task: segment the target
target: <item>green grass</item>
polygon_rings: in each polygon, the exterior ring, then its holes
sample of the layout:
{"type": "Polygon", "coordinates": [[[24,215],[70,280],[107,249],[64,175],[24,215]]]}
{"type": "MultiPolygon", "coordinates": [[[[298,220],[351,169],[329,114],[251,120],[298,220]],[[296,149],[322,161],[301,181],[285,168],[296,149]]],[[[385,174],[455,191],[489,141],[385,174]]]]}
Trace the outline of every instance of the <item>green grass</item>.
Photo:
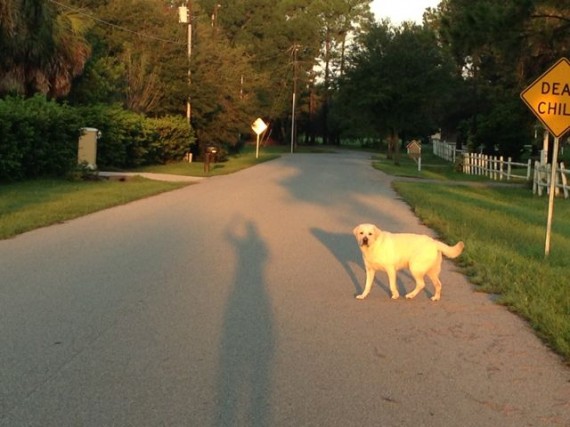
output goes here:
{"type": "Polygon", "coordinates": [[[264,162],[278,158],[286,149],[284,146],[264,148],[260,148],[258,158],[256,158],[256,152],[255,147],[247,146],[242,152],[236,155],[229,155],[227,161],[221,162],[211,163],[209,172],[204,171],[204,162],[179,162],[163,165],[150,166],[138,169],[135,171],[145,172],[169,174],[204,177],[222,175],[234,173],[238,171],[264,162]]]}
{"type": "Polygon", "coordinates": [[[0,239],[5,239],[35,229],[75,218],[97,211],[178,188],[188,184],[161,182],[148,180],[141,178],[135,178],[125,181],[97,181],[71,182],[63,180],[40,180],[0,185],[0,239]]]}
{"type": "MultiPolygon", "coordinates": [[[[455,165],[434,155],[428,150],[422,154],[422,162],[421,171],[418,171],[418,164],[405,153],[401,153],[399,164],[395,165],[393,160],[388,160],[385,155],[377,155],[373,157],[373,167],[386,173],[394,176],[403,177],[419,178],[435,180],[450,180],[479,182],[490,181],[488,177],[477,175],[468,175],[456,170],[455,165]]],[[[512,183],[521,183],[521,180],[513,180],[512,183]]]]}
{"type": "MultiPolygon", "coordinates": [[[[18,183],[0,184],[0,239],[5,239],[38,228],[68,220],[97,211],[178,188],[189,184],[154,181],[141,178],[135,178],[124,181],[97,181],[71,182],[63,180],[37,180],[18,183]]],[[[255,147],[249,146],[242,154],[230,156],[227,162],[211,164],[210,173],[205,173],[202,162],[187,163],[183,162],[137,169],[137,171],[192,176],[209,176],[229,174],[278,157],[288,149],[284,146],[261,148],[257,159],[255,155],[255,147]]]]}
{"type": "Polygon", "coordinates": [[[451,185],[420,182],[395,182],[394,187],[424,223],[450,241],[463,240],[467,246],[460,260],[461,265],[469,279],[482,291],[497,295],[498,301],[527,320],[541,338],[570,364],[570,244],[570,200],[556,199],[555,204],[550,255],[545,257],[545,241],[548,198],[535,196],[529,188],[510,188],[475,185],[451,185]]]}
{"type": "MultiPolygon", "coordinates": [[[[240,153],[235,155],[229,155],[227,161],[223,162],[211,163],[209,172],[204,172],[204,165],[202,161],[196,161],[191,163],[185,162],[179,162],[163,165],[157,165],[140,168],[135,170],[141,172],[145,172],[204,177],[230,174],[264,162],[276,159],[282,155],[290,152],[290,146],[286,145],[281,145],[264,147],[260,147],[258,157],[256,159],[256,149],[254,145],[249,145],[244,147],[240,153]]],[[[295,149],[295,153],[330,153],[336,151],[334,148],[319,146],[300,146],[295,149]]]]}

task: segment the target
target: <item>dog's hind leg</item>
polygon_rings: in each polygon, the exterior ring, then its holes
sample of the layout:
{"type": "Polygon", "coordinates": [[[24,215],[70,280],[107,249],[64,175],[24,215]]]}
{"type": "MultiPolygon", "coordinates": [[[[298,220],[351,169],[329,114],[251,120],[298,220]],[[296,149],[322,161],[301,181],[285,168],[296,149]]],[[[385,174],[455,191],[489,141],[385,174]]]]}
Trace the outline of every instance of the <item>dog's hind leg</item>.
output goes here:
{"type": "Polygon", "coordinates": [[[407,294],[405,295],[406,299],[411,299],[415,297],[425,286],[424,275],[426,274],[423,272],[411,271],[412,274],[415,280],[416,285],[414,290],[407,294]]]}
{"type": "Polygon", "coordinates": [[[442,286],[441,282],[439,278],[439,272],[440,268],[436,268],[428,272],[428,276],[431,280],[433,284],[435,291],[434,295],[431,298],[432,301],[438,301],[441,297],[441,292],[442,286]]]}

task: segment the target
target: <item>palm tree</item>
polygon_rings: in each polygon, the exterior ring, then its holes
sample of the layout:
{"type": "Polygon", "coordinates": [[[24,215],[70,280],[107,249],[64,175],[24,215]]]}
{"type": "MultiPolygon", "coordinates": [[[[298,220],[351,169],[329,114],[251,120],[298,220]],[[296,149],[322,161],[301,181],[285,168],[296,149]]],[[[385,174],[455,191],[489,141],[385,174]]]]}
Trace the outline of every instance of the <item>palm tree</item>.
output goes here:
{"type": "Polygon", "coordinates": [[[72,79],[81,73],[90,54],[90,47],[84,37],[88,20],[77,10],[63,3],[41,0],[4,0],[0,6],[0,49],[3,53],[0,59],[0,94],[13,93],[30,96],[36,93],[42,93],[52,97],[62,97],[70,91],[72,79]]]}

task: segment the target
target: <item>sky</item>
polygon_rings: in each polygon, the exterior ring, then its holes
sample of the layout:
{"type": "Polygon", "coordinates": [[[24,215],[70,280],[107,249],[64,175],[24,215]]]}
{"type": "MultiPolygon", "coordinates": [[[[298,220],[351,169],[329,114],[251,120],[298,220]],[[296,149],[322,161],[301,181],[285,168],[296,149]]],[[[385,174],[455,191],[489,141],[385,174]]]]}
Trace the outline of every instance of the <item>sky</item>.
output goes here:
{"type": "Polygon", "coordinates": [[[373,0],[371,4],[371,10],[375,13],[377,21],[384,18],[390,18],[393,24],[399,25],[401,22],[411,20],[421,24],[424,10],[429,7],[435,8],[440,2],[440,0],[373,0]]]}

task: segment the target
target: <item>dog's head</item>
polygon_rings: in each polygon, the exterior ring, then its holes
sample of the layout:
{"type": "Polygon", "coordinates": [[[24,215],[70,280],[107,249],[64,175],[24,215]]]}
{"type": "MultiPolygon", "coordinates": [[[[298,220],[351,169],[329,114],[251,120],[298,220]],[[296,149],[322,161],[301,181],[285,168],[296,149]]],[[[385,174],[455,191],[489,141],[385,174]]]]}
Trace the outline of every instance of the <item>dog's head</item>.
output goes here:
{"type": "Polygon", "coordinates": [[[354,228],[353,233],[355,236],[359,246],[362,248],[371,246],[377,239],[381,232],[379,228],[372,224],[360,224],[354,228]]]}

